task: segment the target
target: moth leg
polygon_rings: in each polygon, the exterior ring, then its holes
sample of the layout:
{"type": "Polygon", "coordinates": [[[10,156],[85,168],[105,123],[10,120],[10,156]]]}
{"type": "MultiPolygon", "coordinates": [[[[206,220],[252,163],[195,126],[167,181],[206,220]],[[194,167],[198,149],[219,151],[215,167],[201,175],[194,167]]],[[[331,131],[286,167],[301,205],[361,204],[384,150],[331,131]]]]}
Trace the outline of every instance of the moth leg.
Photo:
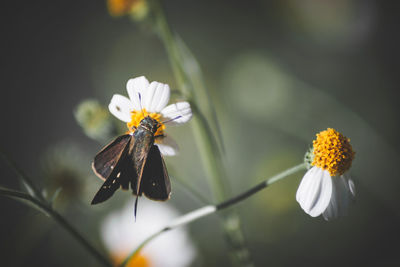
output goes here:
{"type": "Polygon", "coordinates": [[[137,127],[133,125],[131,125],[133,126],[129,128],[129,132],[135,132],[137,129],[137,127]]]}

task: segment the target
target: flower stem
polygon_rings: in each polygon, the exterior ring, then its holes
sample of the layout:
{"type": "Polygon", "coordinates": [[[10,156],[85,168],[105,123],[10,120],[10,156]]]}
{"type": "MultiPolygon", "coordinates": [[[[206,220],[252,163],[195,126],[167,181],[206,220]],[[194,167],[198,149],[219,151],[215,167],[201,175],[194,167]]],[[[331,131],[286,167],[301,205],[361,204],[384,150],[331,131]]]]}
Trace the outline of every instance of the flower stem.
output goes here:
{"type": "Polygon", "coordinates": [[[96,250],[92,244],[79,233],[77,229],[72,226],[63,216],[53,209],[50,202],[46,200],[46,199],[41,192],[35,185],[29,177],[17,166],[15,162],[10,159],[1,149],[0,154],[1,156],[15,172],[21,180],[27,189],[28,193],[22,192],[0,187],[0,195],[12,198],[20,201],[32,207],[32,206],[46,215],[52,218],[69,233],[91,253],[102,265],[107,266],[112,266],[108,260],[100,252],[96,250]]]}
{"type": "Polygon", "coordinates": [[[80,243],[104,266],[108,266],[108,267],[112,266],[108,260],[108,259],[103,256],[100,252],[95,249],[93,245],[78,232],[76,228],[73,227],[65,218],[46,203],[44,203],[38,199],[26,193],[8,189],[6,188],[0,187],[0,195],[6,196],[11,198],[20,200],[24,200],[26,204],[30,203],[38,207],[40,211],[41,211],[46,215],[51,217],[80,243]]]}
{"type": "MultiPolygon", "coordinates": [[[[228,197],[228,191],[226,186],[226,172],[223,165],[220,148],[223,148],[222,140],[218,143],[208,122],[208,118],[213,118],[218,137],[220,130],[215,116],[215,112],[204,86],[200,86],[199,80],[200,75],[196,75],[188,70],[195,60],[184,46],[182,41],[171,30],[159,1],[154,0],[150,2],[152,11],[154,15],[154,23],[157,33],[164,44],[178,87],[186,98],[190,103],[194,115],[192,120],[193,132],[201,158],[207,174],[207,178],[215,201],[220,202],[228,197]],[[204,110],[211,110],[207,117],[200,108],[200,102],[207,105],[204,110]]],[[[224,214],[222,224],[229,245],[232,258],[237,265],[247,266],[252,265],[248,251],[244,244],[244,238],[241,230],[239,217],[235,211],[231,211],[227,214],[224,214]],[[233,220],[236,223],[232,224],[233,220]]]]}
{"type": "Polygon", "coordinates": [[[208,205],[190,212],[175,219],[170,223],[151,235],[140,244],[124,261],[119,267],[124,267],[141,249],[151,241],[163,233],[172,230],[176,228],[193,222],[199,219],[214,213],[228,208],[248,198],[253,195],[272,184],[293,174],[297,172],[302,170],[306,170],[306,163],[301,163],[269,178],[242,193],[231,198],[216,205],[208,205]]]}
{"type": "Polygon", "coordinates": [[[196,142],[198,147],[204,164],[208,173],[209,183],[213,192],[214,197],[218,202],[225,198],[226,193],[222,181],[222,177],[225,177],[224,171],[222,170],[221,166],[223,166],[218,148],[217,142],[213,136],[212,131],[205,116],[200,109],[197,103],[193,84],[192,80],[185,70],[183,65],[185,65],[174,35],[169,26],[162,8],[160,4],[157,0],[153,0],[151,3],[151,7],[154,13],[156,31],[163,43],[165,47],[169,60],[171,64],[175,79],[182,94],[190,103],[194,116],[192,120],[193,131],[195,136],[196,142]]]}
{"type": "Polygon", "coordinates": [[[242,201],[247,198],[261,190],[278,181],[296,172],[301,170],[306,169],[306,167],[305,163],[300,163],[302,164],[297,165],[282,172],[262,182],[257,185],[238,195],[221,203],[216,205],[217,210],[220,210],[231,206],[237,203],[242,201]]]}
{"type": "Polygon", "coordinates": [[[0,150],[0,155],[3,159],[17,175],[21,182],[27,190],[28,191],[30,195],[34,196],[42,201],[46,201],[41,191],[35,185],[30,179],[17,165],[1,148],[0,150]]]}

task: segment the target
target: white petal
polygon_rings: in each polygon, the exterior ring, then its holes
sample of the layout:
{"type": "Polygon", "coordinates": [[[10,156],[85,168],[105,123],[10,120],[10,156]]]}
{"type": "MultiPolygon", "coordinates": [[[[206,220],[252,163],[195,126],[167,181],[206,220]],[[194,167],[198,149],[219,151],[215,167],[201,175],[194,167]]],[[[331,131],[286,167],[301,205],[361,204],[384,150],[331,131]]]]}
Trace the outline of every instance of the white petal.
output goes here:
{"type": "Polygon", "coordinates": [[[143,75],[139,77],[132,79],[130,79],[127,83],[127,90],[129,97],[132,101],[134,110],[141,110],[141,105],[139,97],[139,93],[143,96],[143,92],[147,90],[149,86],[149,82],[143,75]]]}
{"type": "MultiPolygon", "coordinates": [[[[122,209],[111,213],[101,222],[101,236],[105,246],[112,256],[126,256],[142,242],[151,235],[163,227],[172,220],[178,217],[179,213],[168,203],[159,204],[158,202],[141,199],[139,206],[139,215],[135,222],[133,215],[133,202],[131,201],[122,209]]],[[[148,244],[139,252],[148,259],[152,266],[157,267],[179,267],[190,266],[196,255],[196,250],[188,235],[186,229],[182,227],[165,233],[148,244]]]]}
{"type": "Polygon", "coordinates": [[[181,124],[185,123],[191,119],[192,115],[192,113],[190,105],[188,102],[180,102],[173,104],[169,105],[162,110],[161,113],[166,120],[172,119],[174,120],[167,123],[173,125],[181,124]],[[176,117],[181,116],[178,118],[176,117]]]}
{"type": "Polygon", "coordinates": [[[150,248],[150,244],[148,250],[143,249],[144,252],[147,252],[152,267],[185,267],[192,266],[191,264],[196,254],[195,248],[188,237],[186,232],[182,229],[178,228],[173,231],[168,232],[157,238],[152,245],[152,248],[150,248]],[[178,232],[174,234],[175,230],[181,230],[178,232]]]}
{"type": "Polygon", "coordinates": [[[349,189],[352,195],[353,200],[354,199],[356,195],[356,191],[354,183],[350,176],[346,175],[344,175],[345,177],[348,181],[349,189]]]}
{"type": "Polygon", "coordinates": [[[311,216],[314,217],[318,216],[324,212],[328,205],[330,201],[332,193],[332,180],[328,172],[314,166],[305,174],[300,184],[296,194],[296,199],[304,211],[311,216]]]}
{"type": "Polygon", "coordinates": [[[354,184],[350,178],[345,176],[338,177],[332,177],[332,195],[331,200],[326,210],[324,211],[323,216],[326,220],[330,220],[338,217],[347,215],[349,206],[353,199],[354,195],[353,196],[354,188],[354,184]]]}
{"type": "MultiPolygon", "coordinates": [[[[185,228],[178,228],[173,231],[167,232],[153,241],[143,248],[143,254],[148,255],[151,266],[158,267],[185,267],[190,266],[195,256],[196,251],[187,234],[185,228]]],[[[166,212],[171,207],[164,205],[158,205],[159,209],[151,209],[151,207],[147,206],[141,209],[148,208],[148,213],[153,214],[152,216],[154,220],[162,220],[161,214],[166,212]],[[165,211],[161,212],[162,209],[168,209],[165,211]],[[160,214],[156,213],[160,210],[160,214]]],[[[147,220],[146,224],[150,224],[147,220]]],[[[161,226],[165,225],[165,221],[161,226]]],[[[167,220],[171,222],[171,219],[167,220]]]]}
{"type": "Polygon", "coordinates": [[[125,122],[129,122],[131,119],[130,111],[134,110],[133,109],[133,106],[131,101],[127,98],[121,95],[115,94],[113,96],[109,105],[109,111],[116,117],[121,120],[125,122]]]}
{"type": "Polygon", "coordinates": [[[178,154],[179,149],[177,144],[173,139],[168,136],[163,136],[165,137],[160,137],[156,139],[156,146],[157,144],[159,148],[161,153],[165,156],[174,156],[178,154]]]}
{"type": "Polygon", "coordinates": [[[169,100],[170,96],[170,89],[168,85],[154,81],[149,85],[148,89],[143,91],[143,96],[142,100],[143,108],[144,108],[149,112],[160,112],[167,104],[169,100]]]}

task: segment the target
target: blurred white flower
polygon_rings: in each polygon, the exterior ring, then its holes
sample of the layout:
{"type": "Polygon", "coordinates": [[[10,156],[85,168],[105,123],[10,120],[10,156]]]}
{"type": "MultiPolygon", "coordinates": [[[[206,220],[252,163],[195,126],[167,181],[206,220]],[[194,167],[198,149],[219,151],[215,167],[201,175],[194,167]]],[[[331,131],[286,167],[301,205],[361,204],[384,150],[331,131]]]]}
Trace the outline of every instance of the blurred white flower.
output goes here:
{"type": "Polygon", "coordinates": [[[86,135],[98,141],[103,142],[111,138],[115,135],[114,130],[114,126],[112,123],[111,117],[109,113],[106,108],[101,105],[97,100],[88,99],[81,102],[77,107],[74,112],[75,117],[77,121],[84,131],[86,135]]]}
{"type": "Polygon", "coordinates": [[[354,184],[350,177],[346,172],[350,169],[352,161],[354,157],[354,153],[348,139],[333,129],[330,128],[317,134],[317,139],[313,141],[313,158],[312,167],[307,171],[302,180],[297,191],[296,198],[303,210],[313,218],[322,214],[325,219],[328,220],[341,216],[346,215],[350,204],[355,196],[355,191],[354,184]]]}
{"type": "Polygon", "coordinates": [[[193,116],[189,102],[180,102],[166,106],[170,98],[170,89],[168,85],[153,81],[151,83],[143,76],[128,80],[127,85],[127,90],[129,99],[124,96],[117,94],[113,96],[109,105],[109,109],[112,114],[119,119],[127,123],[127,127],[131,131],[137,127],[142,119],[147,115],[158,121],[161,126],[156,133],[155,143],[159,146],[161,153],[168,156],[176,155],[178,148],[176,142],[164,134],[165,126],[164,122],[168,121],[169,124],[176,125],[185,123],[193,116]]]}
{"type": "Polygon", "coordinates": [[[44,179],[46,186],[44,193],[59,209],[68,207],[70,204],[82,201],[86,201],[86,197],[91,191],[91,185],[90,181],[93,177],[92,173],[88,170],[86,163],[89,164],[91,159],[79,145],[69,141],[63,141],[48,148],[41,157],[41,175],[44,179]]]}
{"type": "MultiPolygon", "coordinates": [[[[121,210],[112,213],[105,218],[101,226],[101,236],[115,264],[119,264],[135,249],[147,238],[175,218],[179,216],[178,212],[170,205],[165,203],[160,204],[152,201],[142,200],[140,215],[135,222],[133,214],[133,206],[131,202],[121,210]]],[[[164,233],[149,243],[129,262],[127,266],[170,267],[178,267],[189,266],[195,258],[196,251],[185,229],[179,228],[164,233]]]]}

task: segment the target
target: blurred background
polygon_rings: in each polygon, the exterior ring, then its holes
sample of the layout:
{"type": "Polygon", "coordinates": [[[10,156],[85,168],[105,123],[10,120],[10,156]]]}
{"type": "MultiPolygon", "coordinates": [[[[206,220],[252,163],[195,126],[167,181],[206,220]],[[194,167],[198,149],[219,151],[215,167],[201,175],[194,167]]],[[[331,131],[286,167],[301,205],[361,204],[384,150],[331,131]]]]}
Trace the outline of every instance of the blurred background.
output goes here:
{"type": "MultiPolygon", "coordinates": [[[[398,94],[400,52],[398,1],[351,0],[321,1],[316,0],[252,1],[205,0],[201,1],[168,0],[162,2],[170,25],[182,38],[200,63],[219,120],[225,148],[224,163],[230,178],[229,187],[232,193],[238,193],[279,172],[301,162],[316,133],[331,126],[350,138],[357,155],[350,172],[356,183],[357,199],[348,216],[331,222],[305,215],[295,200],[295,193],[303,173],[299,173],[272,186],[237,206],[249,250],[256,266],[355,266],[399,266],[399,201],[398,148],[399,113],[398,94]]],[[[81,102],[91,98],[94,112],[107,106],[114,93],[126,95],[125,85],[129,78],[144,75],[149,79],[167,83],[176,91],[176,85],[162,42],[143,24],[133,23],[129,17],[113,18],[108,12],[106,3],[102,1],[7,1],[2,8],[2,104],[0,108],[2,126],[0,147],[42,188],[50,195],[62,188],[54,206],[106,255],[106,250],[101,238],[101,222],[108,214],[134,201],[130,193],[119,191],[111,200],[93,207],[89,203],[102,183],[91,171],[90,164],[93,157],[109,140],[96,141],[87,136],[98,132],[85,133],[73,116],[81,102]]],[[[1,196],[0,251],[2,266],[97,266],[97,262],[53,220],[13,200],[1,196]]],[[[211,195],[189,124],[167,131],[180,143],[180,156],[165,158],[171,176],[173,195],[168,203],[182,214],[203,205],[174,178],[178,178],[199,189],[206,198],[211,195]]],[[[197,255],[190,266],[230,266],[218,216],[214,215],[191,224],[187,229],[197,255]]],[[[16,176],[4,162],[0,162],[0,185],[20,190],[16,176]]],[[[114,124],[125,126],[115,119],[114,124]]]]}

